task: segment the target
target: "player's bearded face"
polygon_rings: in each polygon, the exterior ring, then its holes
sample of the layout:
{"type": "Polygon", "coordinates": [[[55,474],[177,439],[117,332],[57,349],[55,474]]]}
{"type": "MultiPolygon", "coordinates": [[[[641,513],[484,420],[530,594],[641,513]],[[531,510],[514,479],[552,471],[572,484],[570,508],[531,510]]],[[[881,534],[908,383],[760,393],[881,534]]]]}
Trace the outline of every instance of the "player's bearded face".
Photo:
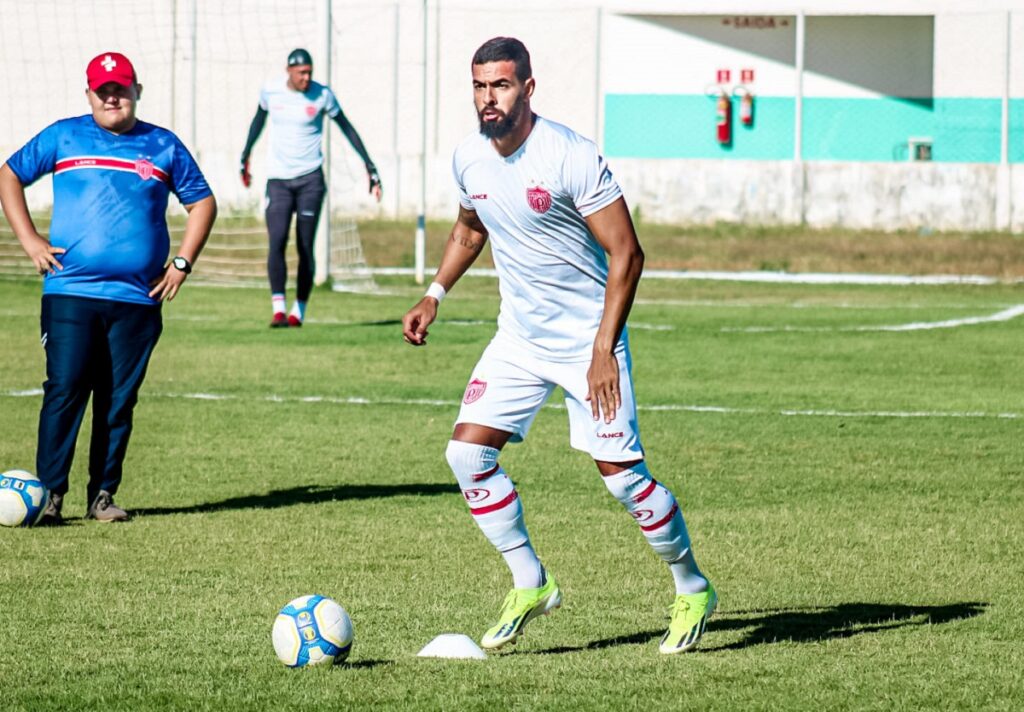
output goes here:
{"type": "Polygon", "coordinates": [[[478,110],[478,116],[481,134],[490,139],[500,139],[508,135],[515,129],[526,110],[526,93],[519,92],[508,112],[503,111],[496,106],[486,105],[478,110]]]}

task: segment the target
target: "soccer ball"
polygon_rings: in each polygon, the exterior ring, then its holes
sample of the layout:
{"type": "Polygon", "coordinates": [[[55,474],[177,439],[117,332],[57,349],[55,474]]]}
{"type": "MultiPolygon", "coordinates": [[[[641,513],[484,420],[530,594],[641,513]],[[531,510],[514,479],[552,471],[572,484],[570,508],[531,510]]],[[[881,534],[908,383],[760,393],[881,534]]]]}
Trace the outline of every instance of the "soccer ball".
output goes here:
{"type": "Polygon", "coordinates": [[[300,667],[323,663],[337,664],[345,660],[350,652],[353,638],[353,629],[350,617],[343,607],[330,598],[318,595],[308,595],[294,599],[282,608],[275,620],[272,631],[272,642],[278,658],[288,667],[300,667]]]}
{"type": "Polygon", "coordinates": [[[0,525],[12,527],[33,525],[40,519],[48,500],[49,492],[39,479],[25,470],[11,470],[0,474],[0,525]]]}

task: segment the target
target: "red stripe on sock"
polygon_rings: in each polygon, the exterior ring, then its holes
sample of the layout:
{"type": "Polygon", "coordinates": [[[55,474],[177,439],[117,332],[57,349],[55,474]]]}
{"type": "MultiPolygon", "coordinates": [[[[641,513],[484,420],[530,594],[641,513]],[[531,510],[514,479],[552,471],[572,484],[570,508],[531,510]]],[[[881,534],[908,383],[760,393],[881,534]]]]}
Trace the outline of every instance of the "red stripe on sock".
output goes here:
{"type": "Polygon", "coordinates": [[[496,465],[496,466],[486,472],[472,475],[471,478],[474,482],[479,482],[488,478],[495,474],[500,468],[500,465],[496,465]]]}
{"type": "Polygon", "coordinates": [[[517,499],[518,496],[517,491],[513,490],[506,498],[496,503],[477,508],[470,508],[471,513],[475,516],[478,516],[499,510],[507,506],[517,499]]]}
{"type": "Polygon", "coordinates": [[[645,526],[641,525],[641,529],[644,531],[651,531],[659,528],[667,524],[674,516],[678,509],[678,504],[674,504],[671,510],[667,516],[655,523],[645,526]]]}
{"type": "Polygon", "coordinates": [[[643,501],[647,498],[653,493],[657,486],[658,482],[652,479],[650,485],[642,492],[633,499],[634,503],[639,503],[643,501]]]}

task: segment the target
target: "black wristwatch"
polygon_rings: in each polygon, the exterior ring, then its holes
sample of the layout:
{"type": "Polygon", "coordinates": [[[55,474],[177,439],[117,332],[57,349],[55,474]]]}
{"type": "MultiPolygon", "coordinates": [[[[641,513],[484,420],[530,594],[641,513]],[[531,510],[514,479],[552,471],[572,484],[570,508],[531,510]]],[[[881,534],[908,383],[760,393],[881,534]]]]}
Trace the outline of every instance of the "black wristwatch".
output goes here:
{"type": "Polygon", "coordinates": [[[173,266],[186,274],[190,274],[192,270],[192,266],[188,260],[182,256],[175,256],[172,261],[173,266]]]}

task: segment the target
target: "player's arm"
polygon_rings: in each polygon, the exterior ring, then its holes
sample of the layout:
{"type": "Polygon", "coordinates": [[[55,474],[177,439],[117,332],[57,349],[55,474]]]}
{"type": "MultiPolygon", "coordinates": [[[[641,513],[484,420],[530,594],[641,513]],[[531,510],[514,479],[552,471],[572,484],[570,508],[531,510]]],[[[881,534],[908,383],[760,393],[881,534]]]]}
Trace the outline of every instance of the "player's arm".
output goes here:
{"type": "Polygon", "coordinates": [[[486,243],[488,232],[476,212],[460,205],[459,214],[449,237],[438,269],[428,292],[403,318],[403,335],[406,341],[413,345],[424,345],[428,334],[427,328],[435,320],[440,299],[450,290],[477,258],[486,243]]]}
{"type": "Polygon", "coordinates": [[[338,112],[333,119],[354,149],[363,161],[367,172],[369,184],[369,192],[374,195],[375,199],[379,202],[381,198],[382,186],[379,174],[364,145],[357,131],[340,108],[338,112]]]}
{"type": "MultiPolygon", "coordinates": [[[[177,256],[185,258],[191,270],[207,241],[217,214],[217,203],[212,194],[196,202],[184,206],[188,214],[183,237],[177,256]]],[[[189,273],[179,269],[172,264],[167,267],[159,280],[149,293],[150,297],[163,301],[173,300],[189,273]]]]}
{"type": "Polygon", "coordinates": [[[242,182],[245,187],[251,186],[251,174],[249,171],[249,159],[253,148],[264,127],[268,112],[262,106],[258,106],[250,126],[245,146],[242,153],[240,161],[240,173],[242,182]]]}
{"type": "Polygon", "coordinates": [[[603,415],[606,422],[610,422],[621,405],[618,364],[614,351],[628,317],[643,269],[644,257],[624,198],[619,199],[586,218],[590,230],[608,255],[608,274],[603,315],[594,342],[592,360],[588,375],[589,399],[595,421],[603,415]]]}
{"type": "Polygon", "coordinates": [[[25,197],[24,187],[15,172],[5,163],[0,169],[0,203],[7,220],[24,250],[33,263],[39,274],[54,273],[55,269],[63,270],[63,266],[55,256],[65,252],[64,248],[53,247],[48,240],[39,234],[30,216],[25,197]]]}

